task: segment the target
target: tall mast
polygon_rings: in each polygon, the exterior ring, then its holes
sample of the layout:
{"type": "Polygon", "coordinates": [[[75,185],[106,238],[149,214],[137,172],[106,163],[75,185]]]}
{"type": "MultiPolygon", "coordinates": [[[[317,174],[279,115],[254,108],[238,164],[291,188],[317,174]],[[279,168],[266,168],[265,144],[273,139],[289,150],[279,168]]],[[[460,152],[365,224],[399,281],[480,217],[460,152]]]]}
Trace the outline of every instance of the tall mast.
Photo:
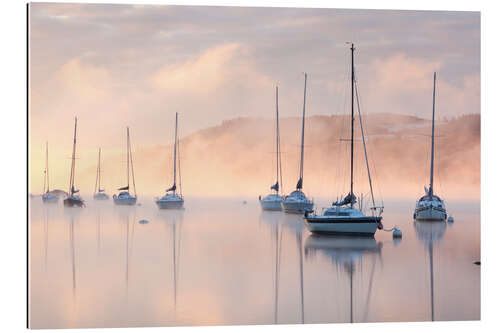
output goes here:
{"type": "Polygon", "coordinates": [[[100,193],[101,189],[100,183],[101,177],[101,148],[99,148],[98,161],[98,190],[100,193]]]}
{"type": "MultiPolygon", "coordinates": [[[[353,43],[351,43],[351,158],[350,171],[351,177],[350,190],[350,194],[353,199],[354,194],[353,191],[353,163],[354,141],[354,52],[355,48],[353,43]]],[[[350,204],[352,209],[355,200],[351,200],[350,204]]]]}
{"type": "MultiPolygon", "coordinates": [[[[278,86],[276,86],[276,183],[280,184],[279,183],[279,135],[279,120],[278,101],[278,86]]],[[[279,191],[279,186],[276,190],[277,194],[279,191]]]]}
{"type": "Polygon", "coordinates": [[[304,91],[303,108],[302,123],[301,144],[301,152],[300,169],[299,182],[297,185],[297,189],[302,189],[303,181],[303,172],[304,152],[304,138],[305,120],[306,100],[306,95],[307,77],[307,73],[304,73],[304,79],[305,77],[304,86],[304,91]]]}
{"type": "Polygon", "coordinates": [[[135,178],[134,174],[133,161],[130,142],[129,130],[127,126],[127,131],[129,150],[129,154],[130,166],[132,178],[133,185],[134,191],[134,196],[137,197],[136,191],[135,178]]]}
{"type": "Polygon", "coordinates": [[[77,122],[77,118],[75,117],[74,136],[73,145],[72,158],[72,162],[70,176],[70,185],[68,193],[71,193],[72,196],[74,192],[74,176],[75,164],[76,144],[76,140],[77,122]]]}
{"type": "MultiPolygon", "coordinates": [[[[49,186],[49,175],[48,158],[48,142],[46,142],[46,164],[45,168],[46,186],[46,193],[50,191],[49,186]]],[[[45,183],[44,185],[44,191],[45,189],[45,183]]]]}
{"type": "Polygon", "coordinates": [[[176,191],[176,178],[177,154],[177,136],[178,118],[178,114],[176,111],[175,128],[174,149],[174,153],[173,166],[174,166],[173,171],[174,181],[173,192],[175,195],[176,191]]]}
{"type": "Polygon", "coordinates": [[[99,147],[98,162],[96,170],[96,178],[94,190],[94,194],[96,194],[98,191],[99,176],[100,154],[100,149],[99,147]]]}
{"type": "Polygon", "coordinates": [[[127,190],[129,190],[129,178],[130,170],[129,172],[130,164],[130,142],[129,131],[129,127],[127,127],[127,190]]]}
{"type": "Polygon", "coordinates": [[[430,176],[430,180],[429,195],[432,199],[433,193],[433,187],[434,165],[434,148],[435,126],[434,121],[435,123],[435,103],[436,81],[436,72],[434,72],[433,98],[432,117],[432,129],[431,150],[431,159],[430,176]]]}

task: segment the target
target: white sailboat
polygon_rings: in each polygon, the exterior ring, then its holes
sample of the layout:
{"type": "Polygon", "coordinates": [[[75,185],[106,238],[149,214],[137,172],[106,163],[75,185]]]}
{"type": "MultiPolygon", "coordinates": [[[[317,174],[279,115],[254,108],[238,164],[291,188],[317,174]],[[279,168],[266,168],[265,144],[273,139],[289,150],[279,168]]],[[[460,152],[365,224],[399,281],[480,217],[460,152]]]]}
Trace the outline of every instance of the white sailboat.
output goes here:
{"type": "Polygon", "coordinates": [[[180,157],[177,153],[178,149],[178,114],[176,111],[175,128],[174,148],[173,165],[173,186],[166,190],[166,194],[160,198],[156,198],[156,203],[159,209],[183,209],[184,200],[182,194],[182,190],[180,172],[180,157]],[[177,193],[177,187],[176,183],[177,179],[177,164],[179,167],[179,180],[180,194],[177,193]]]}
{"type": "Polygon", "coordinates": [[[414,213],[414,220],[446,221],[447,214],[444,202],[441,198],[434,194],[434,141],[435,133],[435,104],[436,82],[436,74],[434,71],[433,105],[432,112],[432,128],[431,151],[430,181],[429,189],[424,187],[426,194],[417,201],[414,213]]]}
{"type": "Polygon", "coordinates": [[[305,72],[303,108],[302,121],[301,146],[301,155],[300,162],[299,179],[296,186],[296,190],[295,190],[285,197],[282,203],[283,210],[287,213],[296,213],[301,214],[307,211],[312,210],[313,206],[313,201],[309,200],[306,196],[302,190],[303,186],[303,175],[304,153],[304,140],[305,120],[306,98],[307,74],[305,72]]]}
{"type": "MultiPolygon", "coordinates": [[[[381,208],[379,214],[382,214],[382,207],[376,207],[373,194],[371,179],[361,118],[358,100],[358,110],[362,135],[367,169],[373,207],[371,208],[372,212],[371,216],[365,215],[362,210],[354,207],[357,200],[353,190],[353,166],[354,162],[353,158],[354,150],[354,93],[355,89],[354,68],[354,44],[351,43],[351,134],[350,143],[351,148],[350,159],[350,192],[344,199],[333,203],[331,207],[324,210],[322,214],[308,214],[311,212],[306,212],[304,217],[306,226],[311,233],[322,234],[333,234],[356,235],[373,236],[377,229],[382,227],[381,221],[382,217],[376,214],[377,208],[381,208]]],[[[357,87],[356,89],[356,97],[357,95],[357,87]]]]}
{"type": "Polygon", "coordinates": [[[45,203],[57,203],[59,199],[59,197],[53,193],[50,192],[49,185],[49,174],[48,153],[48,142],[46,142],[46,161],[44,173],[44,187],[43,191],[42,200],[45,203]]]}
{"type": "Polygon", "coordinates": [[[68,195],[64,201],[64,206],[69,207],[80,207],[84,206],[84,202],[78,194],[79,190],[75,188],[74,184],[75,176],[75,170],[76,148],[76,143],[77,123],[77,119],[75,116],[74,135],[72,155],[72,159],[70,175],[70,183],[69,188],[68,195]]]}
{"type": "Polygon", "coordinates": [[[135,186],[135,182],[133,166],[131,149],[130,140],[129,127],[127,127],[127,186],[117,189],[120,191],[118,195],[114,194],[113,197],[114,203],[118,205],[135,205],[137,200],[136,190],[135,186]],[[134,195],[129,194],[130,182],[130,173],[132,176],[132,181],[134,189],[134,195]]]}
{"type": "Polygon", "coordinates": [[[105,190],[101,188],[101,148],[99,148],[98,157],[97,173],[96,178],[96,182],[94,192],[94,197],[93,195],[94,200],[109,200],[109,196],[103,191],[105,190]]]}
{"type": "Polygon", "coordinates": [[[282,186],[281,160],[280,142],[279,125],[278,97],[278,86],[276,86],[276,183],[271,186],[271,190],[276,192],[269,194],[263,198],[259,197],[262,210],[281,211],[282,207],[283,197],[279,193],[280,187],[280,183],[282,186]]]}

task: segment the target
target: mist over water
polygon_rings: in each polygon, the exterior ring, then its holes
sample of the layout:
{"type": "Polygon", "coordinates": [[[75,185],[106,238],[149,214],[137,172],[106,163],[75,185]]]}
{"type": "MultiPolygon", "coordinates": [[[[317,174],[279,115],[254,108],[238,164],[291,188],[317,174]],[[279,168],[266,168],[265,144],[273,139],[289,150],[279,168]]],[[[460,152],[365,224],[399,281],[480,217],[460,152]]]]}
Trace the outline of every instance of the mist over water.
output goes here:
{"type": "MultiPolygon", "coordinates": [[[[181,132],[180,147],[182,186],[184,194],[191,196],[210,197],[257,196],[265,193],[275,181],[275,161],[274,120],[258,118],[238,118],[225,121],[220,125],[204,129],[184,137],[182,133],[182,112],[180,116],[181,132]]],[[[424,194],[423,186],[428,185],[429,179],[431,121],[417,117],[389,114],[372,114],[363,117],[369,159],[377,199],[413,198],[424,194]]],[[[440,121],[436,125],[435,189],[437,194],[446,199],[480,198],[480,116],[476,114],[440,121]]],[[[349,185],[349,143],[341,140],[350,137],[350,121],[348,116],[312,116],[307,118],[305,133],[304,191],[312,198],[327,197],[333,199],[347,193],[349,185]]],[[[172,164],[173,152],[168,140],[173,139],[173,129],[167,128],[164,138],[155,146],[138,144],[132,127],[132,144],[135,178],[139,197],[163,195],[164,190],[172,185],[172,164]]],[[[280,119],[283,172],[283,192],[288,193],[295,188],[299,173],[301,120],[297,117],[280,119]]],[[[104,147],[102,153],[102,184],[109,194],[116,193],[116,189],[126,184],[125,140],[123,147],[104,147]]],[[[95,184],[97,160],[97,147],[89,147],[85,141],[79,141],[77,147],[76,184],[83,194],[91,194],[95,184]]],[[[70,166],[70,148],[60,151],[56,143],[49,144],[51,187],[67,190],[70,166]]],[[[358,196],[369,192],[368,182],[358,120],[356,117],[355,128],[355,192],[358,196]]],[[[31,193],[39,193],[43,187],[44,147],[39,149],[31,148],[30,173],[31,193]]],[[[72,134],[68,132],[68,144],[72,134]]]]}
{"type": "MultiPolygon", "coordinates": [[[[30,199],[30,291],[30,325],[34,328],[111,327],[146,326],[356,322],[451,320],[480,320],[480,267],[472,263],[480,259],[480,210],[478,201],[447,201],[448,212],[455,217],[455,223],[414,223],[412,219],[414,200],[389,201],[385,203],[384,224],[386,228],[396,225],[403,231],[403,239],[395,242],[389,232],[378,231],[373,239],[312,236],[305,228],[301,216],[272,212],[262,212],[255,198],[216,199],[212,198],[186,198],[185,211],[159,211],[151,199],[139,197],[140,207],[117,207],[111,202],[96,202],[89,198],[84,209],[65,209],[62,204],[44,205],[39,197],[30,199]],[[137,223],[145,218],[147,224],[137,223]]],[[[315,203],[318,208],[328,205],[330,198],[318,198],[315,203]]]]}

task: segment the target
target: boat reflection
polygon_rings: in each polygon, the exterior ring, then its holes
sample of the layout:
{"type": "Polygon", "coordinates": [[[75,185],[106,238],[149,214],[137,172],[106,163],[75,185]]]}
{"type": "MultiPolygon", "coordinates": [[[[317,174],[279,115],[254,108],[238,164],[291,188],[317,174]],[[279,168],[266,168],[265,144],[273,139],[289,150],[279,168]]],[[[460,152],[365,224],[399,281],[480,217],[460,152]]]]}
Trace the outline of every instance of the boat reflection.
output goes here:
{"type": "Polygon", "coordinates": [[[366,321],[368,313],[368,307],[370,303],[376,260],[381,254],[382,243],[377,243],[373,237],[367,238],[356,238],[341,236],[331,236],[310,234],[305,243],[305,256],[308,261],[319,255],[328,259],[336,268],[347,272],[349,279],[349,290],[350,294],[349,299],[349,319],[351,323],[355,322],[353,307],[353,276],[358,269],[362,275],[362,258],[370,256],[373,257],[366,301],[366,306],[364,315],[361,321],[366,321]]]}
{"type": "Polygon", "coordinates": [[[178,286],[180,267],[181,241],[184,210],[159,210],[158,213],[159,218],[163,221],[165,226],[171,235],[172,259],[172,264],[173,268],[172,272],[173,294],[173,306],[174,320],[177,313],[177,302],[178,286]]]}
{"type": "Polygon", "coordinates": [[[270,228],[271,232],[271,246],[273,250],[274,254],[273,286],[274,292],[274,324],[278,323],[279,286],[280,268],[281,255],[282,243],[283,229],[281,226],[281,221],[284,215],[280,212],[268,211],[263,211],[260,216],[260,222],[264,222],[266,226],[270,228]]]}
{"type": "Polygon", "coordinates": [[[282,256],[283,241],[284,235],[294,237],[296,246],[299,256],[299,260],[298,264],[299,268],[300,297],[300,323],[304,324],[304,296],[303,251],[303,232],[305,228],[302,221],[302,217],[297,215],[283,214],[281,212],[263,211],[260,216],[260,222],[270,228],[271,232],[271,245],[274,251],[274,274],[273,278],[274,296],[274,323],[277,324],[278,320],[279,289],[280,275],[282,256]]]}
{"type": "Polygon", "coordinates": [[[71,260],[72,280],[73,302],[75,302],[76,298],[76,270],[75,255],[75,251],[74,230],[74,217],[72,214],[70,218],[69,230],[69,234],[70,254],[71,260]]]}
{"type": "Polygon", "coordinates": [[[414,221],[414,228],[416,232],[417,237],[424,245],[428,253],[429,259],[430,288],[430,297],[431,317],[431,321],[435,320],[434,292],[434,245],[441,241],[444,236],[446,229],[447,225],[445,221],[414,221]]]}

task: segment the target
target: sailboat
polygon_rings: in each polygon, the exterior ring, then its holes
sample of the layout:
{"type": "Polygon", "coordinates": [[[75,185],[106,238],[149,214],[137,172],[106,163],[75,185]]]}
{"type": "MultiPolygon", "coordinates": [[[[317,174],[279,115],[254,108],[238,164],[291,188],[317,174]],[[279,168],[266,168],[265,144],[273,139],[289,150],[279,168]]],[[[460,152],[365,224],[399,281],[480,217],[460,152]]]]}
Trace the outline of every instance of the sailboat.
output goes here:
{"type": "Polygon", "coordinates": [[[44,173],[44,187],[43,191],[42,200],[45,203],[57,203],[59,199],[59,197],[53,193],[50,192],[49,185],[49,175],[48,154],[48,142],[46,142],[46,161],[44,173]]]}
{"type": "Polygon", "coordinates": [[[413,217],[416,220],[424,220],[445,221],[447,217],[444,201],[436,195],[434,193],[434,154],[435,120],[435,104],[436,82],[436,73],[434,72],[433,100],[432,117],[432,128],[431,151],[430,181],[429,190],[425,186],[424,188],[426,195],[422,197],[417,201],[413,217]]]}
{"type": "Polygon", "coordinates": [[[94,200],[109,200],[109,196],[103,191],[105,190],[101,188],[101,148],[99,148],[98,159],[97,172],[96,179],[96,183],[94,191],[94,200]]]}
{"type": "Polygon", "coordinates": [[[76,207],[74,206],[80,207],[84,206],[84,202],[78,194],[79,190],[75,188],[74,184],[75,172],[75,166],[76,142],[77,122],[77,118],[75,117],[74,135],[72,155],[72,159],[70,175],[70,183],[69,188],[68,195],[64,201],[64,206],[71,207],[76,207]]]}
{"type": "Polygon", "coordinates": [[[127,186],[122,187],[117,190],[122,191],[118,195],[114,194],[113,197],[114,203],[118,205],[135,205],[137,200],[136,190],[135,186],[135,182],[133,166],[131,149],[130,140],[129,127],[127,127],[127,186]],[[134,190],[134,195],[129,194],[130,182],[130,174],[132,175],[132,179],[134,190]]]}
{"type": "Polygon", "coordinates": [[[261,204],[262,210],[282,211],[282,207],[283,197],[279,193],[280,188],[280,184],[282,184],[281,163],[280,139],[279,128],[278,98],[278,97],[278,86],[276,86],[276,184],[272,185],[270,189],[276,192],[269,194],[262,199],[259,195],[259,200],[261,204]]]}
{"type": "MultiPolygon", "coordinates": [[[[354,93],[355,89],[354,70],[354,44],[351,43],[351,133],[350,144],[351,148],[350,155],[350,193],[342,200],[334,202],[331,207],[324,210],[322,214],[310,214],[310,212],[306,212],[304,217],[306,226],[311,233],[322,234],[337,234],[356,235],[373,236],[377,229],[382,227],[381,221],[382,217],[376,214],[378,208],[380,208],[380,215],[382,212],[382,207],[375,207],[372,185],[367,156],[360,111],[358,102],[358,112],[360,117],[361,131],[363,140],[366,163],[373,207],[371,208],[372,212],[372,216],[365,216],[361,209],[353,207],[357,200],[353,190],[353,168],[354,162],[353,158],[354,152],[354,93]]],[[[357,95],[357,87],[356,89],[356,97],[357,95]]]]}
{"type": "Polygon", "coordinates": [[[301,153],[300,162],[299,179],[296,186],[296,189],[283,199],[282,206],[283,210],[287,213],[296,213],[301,214],[307,211],[312,210],[313,206],[313,202],[306,197],[302,190],[303,186],[303,175],[304,153],[304,140],[305,120],[306,98],[307,74],[305,72],[304,91],[303,108],[302,121],[301,144],[301,153]]]}
{"type": "Polygon", "coordinates": [[[174,151],[173,162],[173,186],[166,190],[166,193],[163,197],[155,199],[159,209],[183,209],[184,200],[182,194],[182,190],[180,174],[180,157],[177,153],[179,145],[178,138],[178,114],[176,111],[175,126],[174,151]],[[179,180],[180,194],[177,194],[177,187],[176,183],[177,179],[177,165],[179,165],[179,180]]]}

